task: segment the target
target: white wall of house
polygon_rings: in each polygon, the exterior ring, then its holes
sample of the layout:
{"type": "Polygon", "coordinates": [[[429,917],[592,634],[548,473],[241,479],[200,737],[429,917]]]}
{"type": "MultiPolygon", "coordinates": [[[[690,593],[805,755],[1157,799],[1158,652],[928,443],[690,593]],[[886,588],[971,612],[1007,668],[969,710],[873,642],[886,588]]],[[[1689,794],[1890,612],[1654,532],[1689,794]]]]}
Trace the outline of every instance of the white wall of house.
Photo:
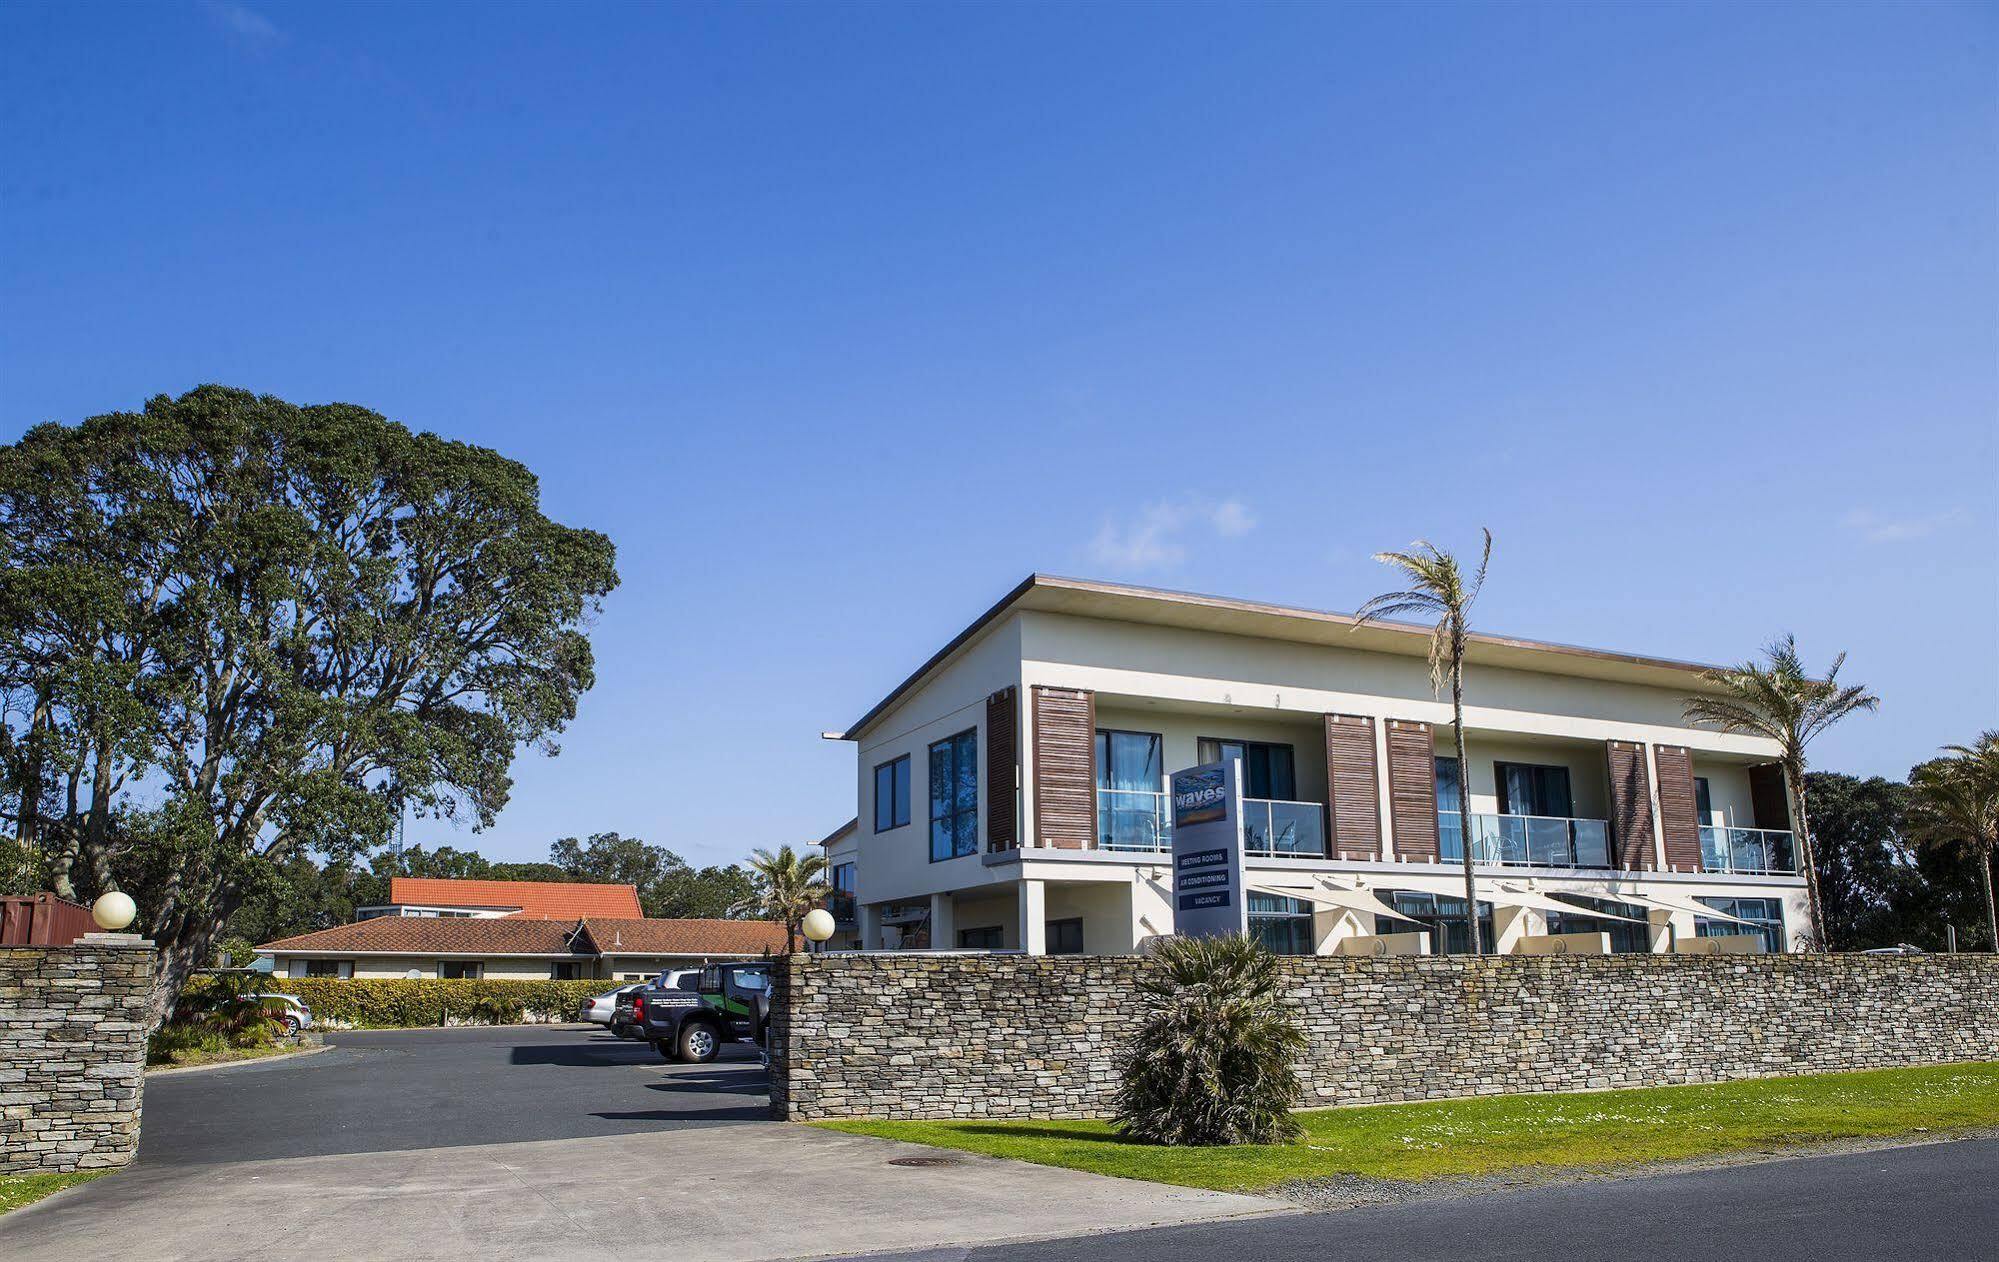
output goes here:
{"type": "Polygon", "coordinates": [[[864,903],[911,899],[998,880],[985,874],[976,855],[933,863],[930,859],[928,762],[930,744],[973,729],[980,760],[980,825],[982,838],[988,798],[993,791],[1012,793],[1011,768],[1006,769],[1007,783],[995,786],[984,756],[986,701],[991,694],[1020,682],[1019,624],[1017,615],[998,620],[982,637],[877,720],[859,745],[857,761],[858,843],[867,855],[858,872],[858,898],[864,903]],[[903,755],[910,756],[910,824],[875,833],[874,779],[876,766],[903,755]]]}

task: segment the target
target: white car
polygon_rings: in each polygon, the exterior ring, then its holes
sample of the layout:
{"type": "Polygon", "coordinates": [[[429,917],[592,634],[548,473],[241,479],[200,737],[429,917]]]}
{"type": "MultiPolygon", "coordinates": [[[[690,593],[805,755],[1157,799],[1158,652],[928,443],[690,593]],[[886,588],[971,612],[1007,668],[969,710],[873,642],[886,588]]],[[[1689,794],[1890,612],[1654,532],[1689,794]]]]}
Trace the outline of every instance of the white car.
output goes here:
{"type": "Polygon", "coordinates": [[[297,995],[271,993],[246,996],[254,1000],[263,1001],[267,1007],[276,1007],[272,1014],[286,1036],[291,1036],[313,1026],[313,1018],[310,1010],[297,995]]]}

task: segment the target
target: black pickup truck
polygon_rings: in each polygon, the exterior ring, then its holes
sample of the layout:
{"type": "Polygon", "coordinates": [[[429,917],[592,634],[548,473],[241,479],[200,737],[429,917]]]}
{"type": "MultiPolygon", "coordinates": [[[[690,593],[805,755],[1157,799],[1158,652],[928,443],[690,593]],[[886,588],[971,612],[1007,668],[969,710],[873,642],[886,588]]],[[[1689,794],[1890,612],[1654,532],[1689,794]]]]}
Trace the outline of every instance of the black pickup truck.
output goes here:
{"type": "Polygon", "coordinates": [[[662,1057],[692,1064],[715,1061],[724,1042],[762,1043],[769,1017],[770,964],[760,961],[706,965],[680,988],[649,986],[618,998],[615,1021],[632,1026],[637,1037],[649,1040],[662,1057]]]}

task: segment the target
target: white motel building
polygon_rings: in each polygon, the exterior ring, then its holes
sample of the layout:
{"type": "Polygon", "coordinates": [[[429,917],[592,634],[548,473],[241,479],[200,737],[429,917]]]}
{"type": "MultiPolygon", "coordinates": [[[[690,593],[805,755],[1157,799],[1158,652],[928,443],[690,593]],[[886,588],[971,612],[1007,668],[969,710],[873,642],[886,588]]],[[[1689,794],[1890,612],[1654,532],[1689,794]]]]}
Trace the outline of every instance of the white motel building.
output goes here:
{"type": "Polygon", "coordinates": [[[1705,687],[1697,664],[1487,635],[1475,636],[1467,660],[1465,767],[1457,765],[1451,710],[1429,683],[1426,628],[1356,623],[1352,616],[1036,574],[1020,584],[836,738],[858,751],[858,818],[826,840],[850,920],[833,945],[1124,954],[1173,929],[1169,774],[1202,762],[1241,760],[1250,930],[1281,953],[1461,952],[1467,946],[1462,847],[1473,846],[1485,942],[1498,951],[1795,950],[1809,922],[1775,744],[1688,725],[1681,700],[1705,687]],[[1456,813],[1457,777],[1470,785],[1469,819],[1456,813]]]}

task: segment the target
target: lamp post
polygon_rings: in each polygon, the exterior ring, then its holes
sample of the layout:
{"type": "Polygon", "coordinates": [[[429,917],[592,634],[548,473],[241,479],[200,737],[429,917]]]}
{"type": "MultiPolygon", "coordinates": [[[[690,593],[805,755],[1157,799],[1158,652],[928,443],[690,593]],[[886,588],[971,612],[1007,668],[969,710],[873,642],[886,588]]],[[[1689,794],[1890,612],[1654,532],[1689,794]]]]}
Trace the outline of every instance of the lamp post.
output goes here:
{"type": "Polygon", "coordinates": [[[835,922],[831,913],[821,907],[807,913],[801,924],[801,932],[806,939],[820,949],[835,931],[835,922]]]}

